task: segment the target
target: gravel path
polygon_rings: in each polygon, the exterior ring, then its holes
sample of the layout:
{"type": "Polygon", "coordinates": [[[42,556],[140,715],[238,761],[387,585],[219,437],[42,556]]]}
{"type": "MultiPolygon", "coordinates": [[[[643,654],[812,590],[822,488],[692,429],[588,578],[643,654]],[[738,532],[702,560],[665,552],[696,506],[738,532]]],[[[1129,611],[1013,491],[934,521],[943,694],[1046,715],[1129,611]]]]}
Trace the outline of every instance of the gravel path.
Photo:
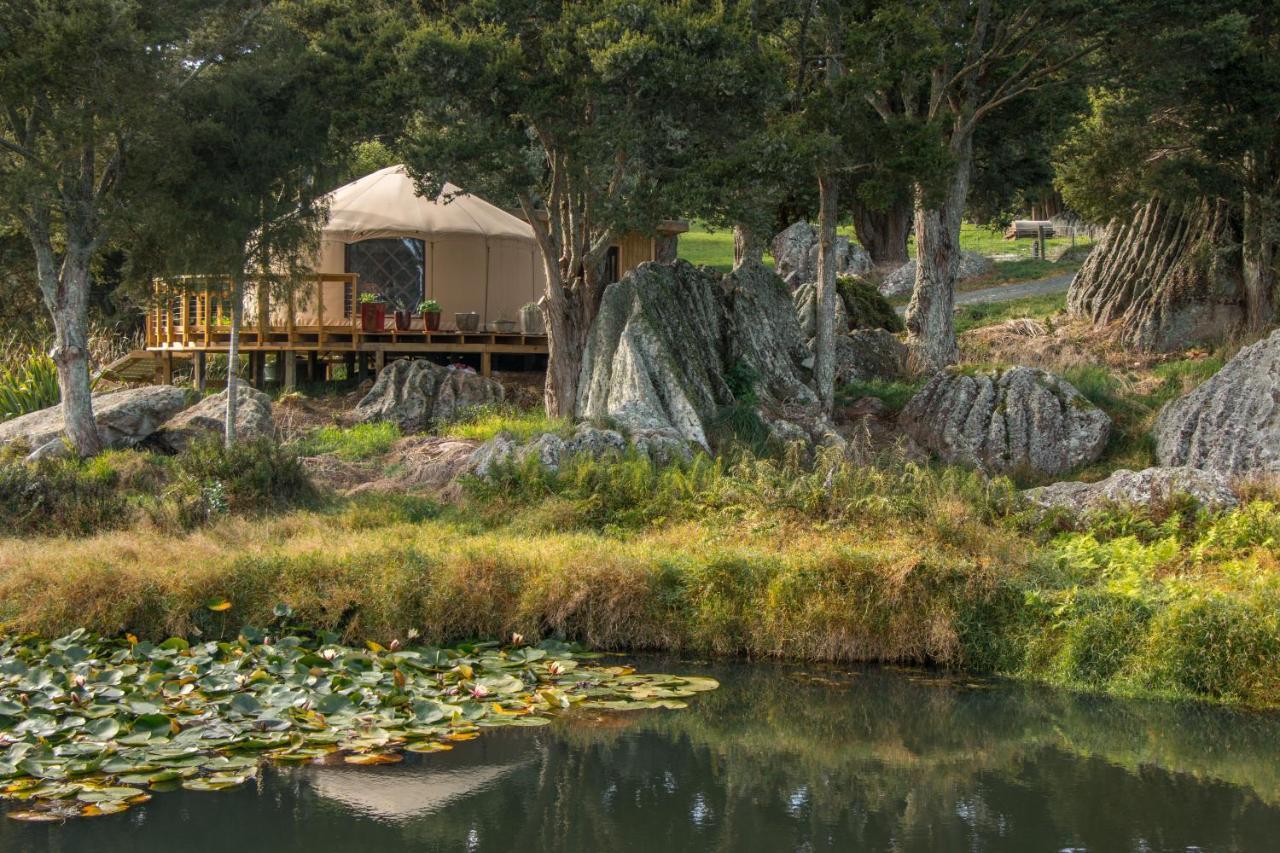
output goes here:
{"type": "MultiPolygon", "coordinates": [[[[1026,297],[1050,294],[1066,291],[1074,277],[1074,272],[1044,279],[1000,286],[965,292],[957,293],[955,300],[957,306],[968,304],[988,303],[1009,301],[1026,297]]],[[[905,314],[906,306],[902,305],[896,309],[899,314],[905,314]]]]}

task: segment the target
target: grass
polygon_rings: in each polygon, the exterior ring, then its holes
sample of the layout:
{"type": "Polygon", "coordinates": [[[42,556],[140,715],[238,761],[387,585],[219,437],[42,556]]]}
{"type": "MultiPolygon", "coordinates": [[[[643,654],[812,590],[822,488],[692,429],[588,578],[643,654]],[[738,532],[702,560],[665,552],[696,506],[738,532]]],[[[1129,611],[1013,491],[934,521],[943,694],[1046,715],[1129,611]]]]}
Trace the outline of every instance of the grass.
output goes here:
{"type": "Polygon", "coordinates": [[[507,433],[520,442],[527,441],[539,434],[550,432],[560,434],[572,433],[572,428],[566,420],[549,418],[541,409],[520,409],[510,405],[501,404],[481,407],[444,427],[444,434],[451,437],[482,442],[487,441],[500,433],[507,433]]]}
{"type": "Polygon", "coordinates": [[[1064,310],[1066,303],[1066,293],[1039,295],[997,302],[973,303],[961,306],[956,310],[955,325],[957,334],[1009,320],[1028,317],[1039,319],[1047,318],[1064,310]]]}
{"type": "Polygon", "coordinates": [[[301,440],[295,448],[299,455],[310,456],[333,453],[343,459],[354,461],[365,460],[384,455],[402,435],[395,424],[387,422],[375,422],[348,427],[326,426],[313,432],[301,440]]]}
{"type": "Polygon", "coordinates": [[[8,348],[0,365],[0,422],[56,405],[60,400],[57,367],[50,356],[35,349],[20,351],[15,348],[8,348]]]}
{"type": "Polygon", "coordinates": [[[892,414],[899,412],[914,395],[919,391],[923,384],[923,380],[909,382],[876,378],[869,380],[859,380],[837,389],[837,405],[848,405],[864,397],[871,396],[881,400],[892,414]]]}
{"type": "Polygon", "coordinates": [[[281,514],[223,515],[182,534],[143,523],[82,538],[27,538],[0,540],[0,618],[9,630],[55,635],[80,626],[112,636],[128,630],[150,638],[216,629],[202,603],[221,595],[233,602],[232,624],[265,622],[277,602],[289,603],[301,621],[353,638],[388,640],[416,628],[430,641],[523,634],[572,638],[603,649],[649,649],[818,660],[928,663],[1130,695],[1184,696],[1261,706],[1280,705],[1280,564],[1280,511],[1267,493],[1233,513],[1201,516],[1178,504],[1154,512],[1112,511],[1097,519],[1089,532],[1059,531],[1055,519],[1035,520],[1017,509],[1011,483],[952,468],[920,466],[892,458],[868,467],[823,456],[811,464],[795,456],[771,459],[744,455],[733,462],[705,458],[663,467],[640,457],[571,461],[554,474],[530,465],[503,469],[493,481],[469,483],[461,503],[447,505],[396,495],[354,497],[281,514]]]}

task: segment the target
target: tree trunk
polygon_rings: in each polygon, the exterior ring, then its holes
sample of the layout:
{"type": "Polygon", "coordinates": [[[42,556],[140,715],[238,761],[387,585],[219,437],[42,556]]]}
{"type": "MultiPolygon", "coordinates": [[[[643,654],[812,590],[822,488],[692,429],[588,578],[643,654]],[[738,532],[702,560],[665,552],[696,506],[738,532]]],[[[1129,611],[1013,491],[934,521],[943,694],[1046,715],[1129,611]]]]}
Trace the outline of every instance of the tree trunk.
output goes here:
{"type": "Polygon", "coordinates": [[[243,284],[241,276],[236,276],[232,282],[231,305],[231,319],[227,361],[227,397],[224,433],[225,446],[228,450],[233,447],[237,439],[238,393],[239,375],[239,351],[243,309],[242,301],[243,293],[243,284]]]}
{"type": "Polygon", "coordinates": [[[92,252],[82,230],[68,225],[66,248],[60,268],[55,259],[51,235],[40,224],[31,229],[29,234],[37,259],[37,270],[41,292],[54,324],[54,345],[50,355],[57,368],[65,432],[72,446],[81,458],[96,455],[103,449],[93,413],[89,363],[88,328],[89,268],[92,252]]]}
{"type": "Polygon", "coordinates": [[[1113,220],[1073,280],[1068,295],[1068,311],[1098,326],[1112,326],[1123,346],[1144,351],[1170,351],[1194,344],[1219,342],[1238,329],[1245,319],[1245,297],[1239,245],[1232,228],[1229,206],[1223,201],[1206,201],[1180,206],[1154,199],[1133,212],[1132,218],[1113,220]]]}
{"type": "Polygon", "coordinates": [[[1276,198],[1260,188],[1274,185],[1263,162],[1254,154],[1246,155],[1244,167],[1246,185],[1243,202],[1242,241],[1243,282],[1246,307],[1245,328],[1252,332],[1262,331],[1275,320],[1275,290],[1277,281],[1275,263],[1276,216],[1280,213],[1280,204],[1276,198]]]}
{"type": "Polygon", "coordinates": [[[914,291],[906,313],[907,343],[918,366],[932,372],[958,362],[959,352],[954,323],[954,293],[960,258],[959,236],[962,217],[968,193],[972,160],[972,141],[966,140],[954,145],[955,163],[946,193],[938,205],[930,207],[928,194],[923,186],[916,186],[914,212],[917,264],[914,291]]]}
{"type": "Polygon", "coordinates": [[[819,192],[818,255],[818,274],[816,304],[814,353],[814,382],[820,401],[827,412],[832,411],[834,398],[835,352],[835,333],[834,326],[837,292],[835,244],[837,221],[837,183],[834,176],[820,169],[818,176],[819,192]]]}
{"type": "Polygon", "coordinates": [[[734,223],[734,260],[733,269],[737,269],[744,263],[750,260],[762,264],[766,245],[765,237],[749,225],[742,223],[734,223]]]}
{"type": "Polygon", "coordinates": [[[912,221],[912,203],[908,200],[902,200],[883,210],[875,209],[856,202],[852,207],[853,224],[859,242],[867,251],[876,265],[897,268],[908,261],[907,243],[912,221]]]}

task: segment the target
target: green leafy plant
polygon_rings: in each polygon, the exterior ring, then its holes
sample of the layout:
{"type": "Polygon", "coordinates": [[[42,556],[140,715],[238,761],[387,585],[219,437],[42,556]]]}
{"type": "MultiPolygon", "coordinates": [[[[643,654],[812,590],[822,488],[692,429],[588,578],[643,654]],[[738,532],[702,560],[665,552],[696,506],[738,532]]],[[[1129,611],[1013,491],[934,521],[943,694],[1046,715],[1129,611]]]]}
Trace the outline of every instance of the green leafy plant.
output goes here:
{"type": "Polygon", "coordinates": [[[429,313],[436,313],[442,310],[441,305],[437,300],[431,299],[423,300],[419,305],[419,312],[424,314],[429,313]]]}
{"type": "Polygon", "coordinates": [[[385,300],[380,294],[369,292],[360,293],[359,302],[362,304],[380,304],[385,302],[385,300]]]}
{"type": "Polygon", "coordinates": [[[33,348],[26,353],[18,363],[0,369],[0,421],[6,420],[56,405],[60,399],[57,368],[51,357],[33,348]]]}

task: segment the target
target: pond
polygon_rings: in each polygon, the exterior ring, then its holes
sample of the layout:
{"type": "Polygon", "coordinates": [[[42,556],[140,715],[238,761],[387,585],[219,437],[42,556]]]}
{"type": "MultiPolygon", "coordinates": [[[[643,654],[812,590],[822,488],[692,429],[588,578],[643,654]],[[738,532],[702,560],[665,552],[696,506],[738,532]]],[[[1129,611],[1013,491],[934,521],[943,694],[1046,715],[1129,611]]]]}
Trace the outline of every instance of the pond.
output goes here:
{"type": "Polygon", "coordinates": [[[498,729],[445,753],[407,756],[404,763],[382,767],[334,766],[269,767],[251,784],[220,793],[174,790],[121,814],[53,825],[0,821],[0,851],[116,852],[201,851],[332,853],[351,851],[896,851],[1265,851],[1280,846],[1280,717],[1199,706],[1103,699],[1020,685],[905,670],[862,670],[640,658],[639,669],[715,676],[723,687],[691,699],[687,710],[595,714],[539,728],[498,729]]]}

